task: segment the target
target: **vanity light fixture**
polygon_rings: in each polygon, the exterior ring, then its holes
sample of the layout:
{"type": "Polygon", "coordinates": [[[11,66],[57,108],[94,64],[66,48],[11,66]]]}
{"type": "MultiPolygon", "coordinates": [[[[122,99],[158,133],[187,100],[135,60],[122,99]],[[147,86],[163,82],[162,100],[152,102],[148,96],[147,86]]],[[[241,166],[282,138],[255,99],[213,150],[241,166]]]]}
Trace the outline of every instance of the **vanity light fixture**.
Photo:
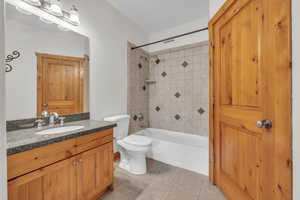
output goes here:
{"type": "Polygon", "coordinates": [[[78,10],[75,5],[73,5],[69,13],[70,14],[68,18],[70,20],[70,24],[71,23],[77,26],[80,25],[79,14],[78,10]]]}
{"type": "MultiPolygon", "coordinates": [[[[38,16],[41,16],[40,20],[48,24],[52,24],[54,23],[60,26],[60,22],[53,18],[54,17],[55,17],[74,26],[80,26],[79,13],[77,8],[74,4],[72,7],[69,11],[65,10],[62,9],[62,5],[61,0],[7,0],[11,4],[15,6],[17,10],[24,14],[28,15],[35,14],[38,16]],[[36,9],[40,9],[38,10],[45,12],[45,14],[36,14],[37,12],[36,9]]],[[[63,27],[59,27],[63,29],[65,28],[63,27]]]]}
{"type": "Polygon", "coordinates": [[[61,17],[63,16],[62,5],[61,1],[59,0],[48,0],[44,2],[44,9],[51,14],[57,16],[57,17],[61,17]]]}
{"type": "Polygon", "coordinates": [[[19,1],[21,2],[17,2],[19,3],[15,5],[16,9],[17,10],[21,13],[27,15],[32,15],[32,13],[25,8],[29,6],[28,5],[26,2],[22,1],[19,1]]]}

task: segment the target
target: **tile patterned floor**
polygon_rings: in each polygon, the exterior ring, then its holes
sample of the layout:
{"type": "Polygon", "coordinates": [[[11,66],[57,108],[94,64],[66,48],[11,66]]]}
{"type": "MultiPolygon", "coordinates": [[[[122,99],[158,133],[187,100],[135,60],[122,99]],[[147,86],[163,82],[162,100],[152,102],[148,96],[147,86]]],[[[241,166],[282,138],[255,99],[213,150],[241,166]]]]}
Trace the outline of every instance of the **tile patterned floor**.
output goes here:
{"type": "Polygon", "coordinates": [[[175,167],[153,160],[148,160],[148,174],[140,176],[132,175],[125,171],[119,168],[116,168],[115,173],[115,182],[113,191],[109,191],[102,196],[99,200],[226,200],[223,194],[216,187],[209,183],[208,177],[199,174],[175,167]]]}

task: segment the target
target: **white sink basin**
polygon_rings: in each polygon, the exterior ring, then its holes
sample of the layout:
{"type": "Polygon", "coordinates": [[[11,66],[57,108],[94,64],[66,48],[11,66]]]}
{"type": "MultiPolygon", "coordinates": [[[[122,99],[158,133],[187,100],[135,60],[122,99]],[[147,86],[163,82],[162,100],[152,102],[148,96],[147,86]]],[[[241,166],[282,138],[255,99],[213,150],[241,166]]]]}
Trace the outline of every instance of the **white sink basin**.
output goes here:
{"type": "Polygon", "coordinates": [[[62,127],[49,129],[41,131],[36,133],[38,135],[48,135],[57,134],[73,131],[77,130],[82,129],[85,127],[83,126],[65,126],[67,127],[62,127]]]}

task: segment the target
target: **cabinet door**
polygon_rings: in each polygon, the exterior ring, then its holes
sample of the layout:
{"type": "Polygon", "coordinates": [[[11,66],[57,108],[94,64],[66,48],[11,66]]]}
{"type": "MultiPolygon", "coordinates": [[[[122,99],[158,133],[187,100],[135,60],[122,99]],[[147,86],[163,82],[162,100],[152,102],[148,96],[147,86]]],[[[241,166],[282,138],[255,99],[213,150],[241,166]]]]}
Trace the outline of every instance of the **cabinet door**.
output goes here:
{"type": "Polygon", "coordinates": [[[60,199],[67,200],[76,200],[76,179],[75,166],[76,164],[75,159],[67,159],[69,160],[62,161],[45,168],[41,169],[20,177],[14,180],[8,182],[8,192],[9,200],[56,200],[60,199]]]}
{"type": "Polygon", "coordinates": [[[99,157],[97,157],[99,165],[98,170],[99,176],[97,176],[97,183],[103,185],[105,188],[111,185],[112,185],[113,181],[113,143],[109,143],[107,144],[102,146],[101,152],[99,157]]]}
{"type": "Polygon", "coordinates": [[[79,200],[94,199],[103,192],[108,186],[112,184],[113,170],[113,164],[112,155],[113,157],[112,143],[109,143],[102,146],[86,152],[81,154],[79,160],[79,164],[77,168],[78,172],[77,171],[78,177],[78,190],[79,200]]]}

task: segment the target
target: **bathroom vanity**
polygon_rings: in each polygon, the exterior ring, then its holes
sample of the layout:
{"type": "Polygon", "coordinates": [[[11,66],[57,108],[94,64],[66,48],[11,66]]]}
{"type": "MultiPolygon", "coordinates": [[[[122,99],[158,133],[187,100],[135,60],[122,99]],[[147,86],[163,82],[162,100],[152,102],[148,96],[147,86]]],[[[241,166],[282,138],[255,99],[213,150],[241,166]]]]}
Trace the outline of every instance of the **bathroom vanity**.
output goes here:
{"type": "Polygon", "coordinates": [[[8,165],[8,190],[9,200],[36,200],[47,199],[52,200],[56,199],[67,200],[89,200],[96,199],[108,189],[112,188],[113,182],[113,128],[116,124],[105,122],[101,122],[90,120],[86,120],[76,122],[68,123],[64,126],[70,126],[77,125],[85,127],[74,131],[48,135],[38,135],[37,132],[40,131],[35,128],[12,131],[7,133],[8,145],[7,151],[8,155],[7,163],[8,165]]]}

